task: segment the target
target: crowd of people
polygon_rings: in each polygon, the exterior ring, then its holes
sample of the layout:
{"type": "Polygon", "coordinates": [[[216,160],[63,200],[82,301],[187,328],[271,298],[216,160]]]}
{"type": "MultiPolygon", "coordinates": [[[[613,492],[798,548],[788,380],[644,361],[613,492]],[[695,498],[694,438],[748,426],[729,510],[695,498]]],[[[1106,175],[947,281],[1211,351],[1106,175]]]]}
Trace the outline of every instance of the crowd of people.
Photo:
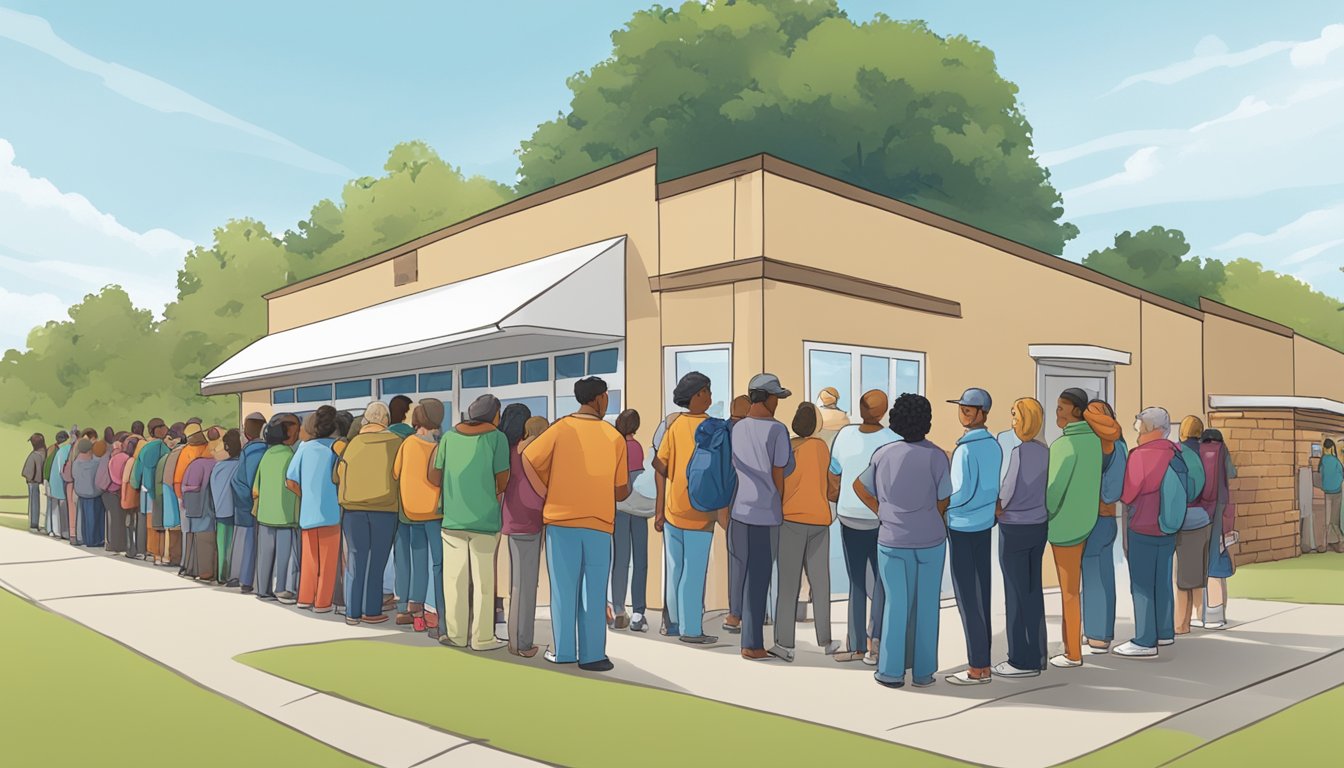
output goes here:
{"type": "Polygon", "coordinates": [[[359,417],[326,405],[306,416],[249,414],[239,429],[154,418],[123,431],[70,428],[48,442],[38,433],[22,471],[28,486],[31,530],[177,569],[178,575],[320,613],[341,612],[347,624],[401,623],[451,646],[533,657],[541,556],[549,574],[552,641],[545,660],[608,671],[607,631],[647,632],[648,526],[662,534],[665,570],[661,634],[695,646],[719,642],[705,630],[705,592],[716,526],[726,529],[730,607],[721,630],[739,636],[743,659],[794,661],[800,595],[808,585],[817,645],[838,661],[873,664],[877,682],[888,687],[934,684],[945,557],[963,626],[968,665],[946,681],[969,686],[1083,665],[1083,652],[1150,658],[1194,627],[1221,629],[1236,532],[1228,483],[1236,473],[1221,435],[1189,415],[1171,440],[1171,416],[1159,407],[1137,414],[1131,446],[1110,405],[1074,388],[1060,394],[1052,417],[1063,434],[1047,447],[1041,434],[1049,415],[1032,397],[1011,404],[1011,428],[993,436],[986,427],[993,405],[989,392],[974,387],[948,404],[964,431],[951,454],[929,440],[934,406],[920,394],[863,393],[853,425],[830,387],[797,408],[789,428],[775,418],[779,402],[793,395],[772,373],[754,376],[724,420],[708,415],[715,401],[711,379],[696,371],[681,377],[672,395],[677,410],[659,421],[645,454],[639,413],[625,409],[609,424],[607,384],[595,376],[574,384],[577,412],[553,422],[483,394],[449,427],[442,401],[401,396],[370,404],[359,417]],[[837,518],[849,581],[847,636],[831,637],[830,536],[837,518]],[[1043,571],[1048,542],[1060,584],[1063,654],[1048,656],[1043,571]],[[1126,552],[1135,618],[1135,636],[1115,645],[1117,541],[1126,552]],[[1007,618],[1007,659],[994,664],[990,604],[995,527],[1007,618]],[[507,538],[510,564],[506,617],[495,579],[501,538],[507,538]]]}

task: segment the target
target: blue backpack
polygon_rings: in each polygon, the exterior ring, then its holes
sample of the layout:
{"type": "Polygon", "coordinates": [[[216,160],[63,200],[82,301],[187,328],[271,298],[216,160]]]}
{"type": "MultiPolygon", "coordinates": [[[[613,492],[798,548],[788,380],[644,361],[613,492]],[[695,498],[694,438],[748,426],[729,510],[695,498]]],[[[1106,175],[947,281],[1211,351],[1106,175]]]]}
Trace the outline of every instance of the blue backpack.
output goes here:
{"type": "Polygon", "coordinates": [[[1183,526],[1189,501],[1188,491],[1189,487],[1189,473],[1183,457],[1178,450],[1169,462],[1168,472],[1164,473],[1160,493],[1159,526],[1163,533],[1170,535],[1179,532],[1183,526]]]}
{"type": "Polygon", "coordinates": [[[695,434],[695,447],[689,460],[686,472],[689,498],[692,506],[702,512],[716,512],[731,505],[738,481],[732,463],[732,457],[729,422],[721,419],[708,418],[697,427],[695,434]]]}

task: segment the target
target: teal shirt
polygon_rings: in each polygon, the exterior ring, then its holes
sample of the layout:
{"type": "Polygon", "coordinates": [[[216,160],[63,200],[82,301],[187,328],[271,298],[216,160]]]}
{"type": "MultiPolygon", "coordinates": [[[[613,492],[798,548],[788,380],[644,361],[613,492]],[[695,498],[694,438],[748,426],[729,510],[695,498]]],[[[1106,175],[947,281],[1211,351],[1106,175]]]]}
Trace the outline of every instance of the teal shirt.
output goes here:
{"type": "Polygon", "coordinates": [[[71,450],[71,444],[67,443],[60,446],[56,452],[54,461],[51,465],[52,469],[48,479],[50,486],[50,494],[54,499],[62,500],[66,499],[65,484],[60,474],[60,468],[64,466],[71,450]]]}
{"type": "Polygon", "coordinates": [[[404,423],[400,423],[389,426],[387,430],[403,438],[407,438],[415,433],[415,429],[410,424],[404,423]]]}
{"type": "Polygon", "coordinates": [[[493,430],[475,435],[465,435],[450,429],[441,438],[434,457],[434,467],[442,470],[442,528],[492,534],[500,532],[502,527],[502,512],[496,489],[496,474],[510,470],[510,454],[507,440],[501,431],[493,430]]]}
{"type": "Polygon", "coordinates": [[[1074,422],[1065,427],[1063,435],[1050,446],[1046,504],[1048,519],[1048,540],[1054,546],[1073,546],[1084,542],[1096,524],[1099,511],[1103,456],[1100,440],[1086,422],[1074,422]]]}
{"type": "Polygon", "coordinates": [[[1333,494],[1339,494],[1344,483],[1344,464],[1335,456],[1327,455],[1322,458],[1320,463],[1321,481],[1321,486],[1324,493],[1333,494]]]}

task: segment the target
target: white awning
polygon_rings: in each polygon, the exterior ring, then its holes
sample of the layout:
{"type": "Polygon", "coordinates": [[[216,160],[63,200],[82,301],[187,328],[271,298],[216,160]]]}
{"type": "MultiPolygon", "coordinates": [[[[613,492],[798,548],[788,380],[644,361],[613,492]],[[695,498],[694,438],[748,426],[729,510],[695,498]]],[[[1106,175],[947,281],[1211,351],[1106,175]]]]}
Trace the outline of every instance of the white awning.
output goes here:
{"type": "Polygon", "coordinates": [[[1030,358],[1039,359],[1074,360],[1108,364],[1129,365],[1131,361],[1130,353],[1098,346],[1078,344],[1030,344],[1028,350],[1030,358]]]}
{"type": "Polygon", "coordinates": [[[317,381],[328,381],[558,350],[619,339],[625,334],[625,236],[620,236],[266,336],[232,356],[201,380],[201,393],[207,395],[265,389],[317,381]]]}
{"type": "Polygon", "coordinates": [[[1344,403],[1329,398],[1302,396],[1250,396],[1228,395],[1210,395],[1209,400],[1210,410],[1271,409],[1292,409],[1321,411],[1344,416],[1344,403]]]}

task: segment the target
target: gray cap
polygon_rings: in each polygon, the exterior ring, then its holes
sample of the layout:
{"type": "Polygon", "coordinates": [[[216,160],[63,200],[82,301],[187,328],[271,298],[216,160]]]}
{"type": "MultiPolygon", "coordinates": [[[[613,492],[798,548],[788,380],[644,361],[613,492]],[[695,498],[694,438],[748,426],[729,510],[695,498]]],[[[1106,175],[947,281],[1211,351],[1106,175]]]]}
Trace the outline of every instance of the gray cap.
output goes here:
{"type": "Polygon", "coordinates": [[[782,386],[779,379],[776,375],[769,373],[763,373],[752,377],[748,386],[748,391],[763,391],[770,395],[776,396],[780,398],[787,398],[791,396],[792,392],[782,386]]]}
{"type": "Polygon", "coordinates": [[[265,416],[259,412],[251,412],[243,421],[253,421],[266,422],[267,420],[265,416]]]}
{"type": "Polygon", "coordinates": [[[491,422],[499,413],[501,404],[498,398],[489,394],[478,396],[467,408],[467,421],[475,423],[491,422]]]}
{"type": "Polygon", "coordinates": [[[992,399],[990,395],[986,390],[979,388],[968,388],[964,392],[960,399],[947,401],[947,402],[970,407],[976,407],[988,412],[992,406],[992,399]]]}

